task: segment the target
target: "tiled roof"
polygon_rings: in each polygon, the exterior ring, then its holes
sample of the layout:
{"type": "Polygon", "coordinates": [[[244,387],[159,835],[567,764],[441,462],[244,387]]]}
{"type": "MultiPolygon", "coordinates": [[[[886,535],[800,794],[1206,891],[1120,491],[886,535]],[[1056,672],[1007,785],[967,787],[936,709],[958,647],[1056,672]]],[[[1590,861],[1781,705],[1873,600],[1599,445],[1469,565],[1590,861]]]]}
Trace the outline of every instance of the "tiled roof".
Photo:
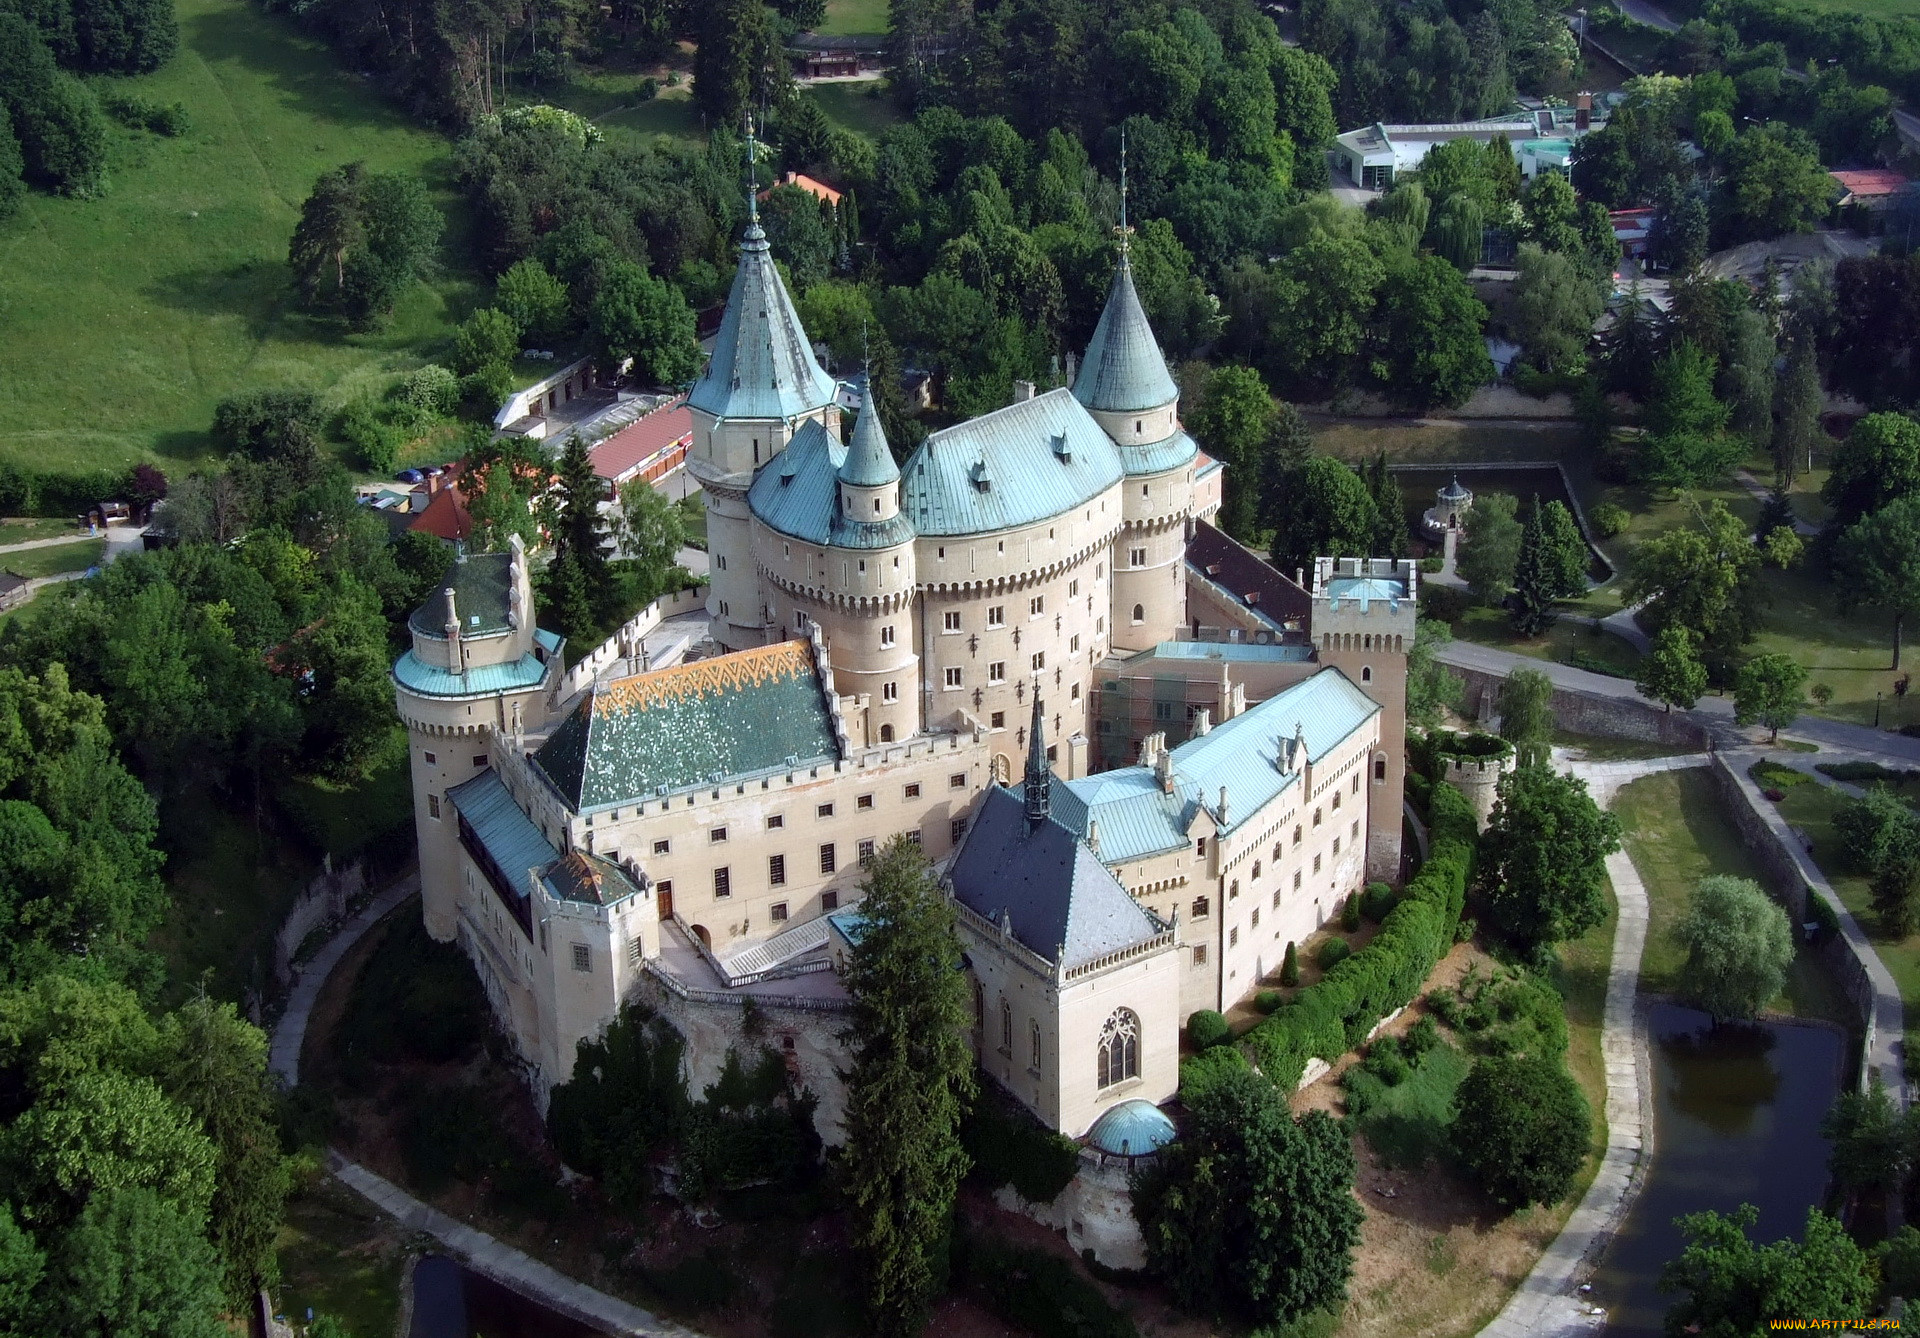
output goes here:
{"type": "MultiPolygon", "coordinates": [[[[790,172],[782,174],[775,185],[782,187],[792,187],[800,189],[831,205],[838,206],[842,197],[841,192],[805,174],[790,172]]],[[[761,198],[765,199],[770,192],[761,192],[761,198]]]]}
{"type": "Polygon", "coordinates": [[[508,631],[509,597],[512,579],[510,553],[477,554],[451,564],[440,584],[410,616],[408,625],[417,633],[441,639],[445,634],[445,588],[453,588],[462,637],[484,637],[508,631]]]}
{"type": "Polygon", "coordinates": [[[690,438],[692,430],[692,418],[684,396],[642,417],[591,448],[590,458],[595,475],[604,480],[615,480],[667,447],[690,438]]]}
{"type": "Polygon", "coordinates": [[[472,523],[461,491],[455,482],[459,466],[452,466],[427,504],[408,524],[407,529],[432,534],[449,543],[466,540],[472,533],[472,523]]]}
{"type": "Polygon", "coordinates": [[[1073,395],[1088,408],[1106,411],[1128,412],[1161,407],[1175,400],[1179,394],[1134,288],[1129,261],[1123,254],[1117,267],[1108,298],[1074,384],[1073,395]]]}
{"type": "Polygon", "coordinates": [[[807,643],[797,639],[596,685],[534,755],[534,761],[576,811],[583,812],[721,781],[839,757],[836,729],[807,643]]]}
{"type": "Polygon", "coordinates": [[[638,889],[622,870],[608,860],[576,850],[561,857],[546,873],[543,881],[551,894],[557,899],[597,905],[612,905],[638,893],[638,889]]]}
{"type": "Polygon", "coordinates": [[[536,825],[523,812],[497,774],[490,769],[447,792],[447,799],[471,828],[501,873],[511,881],[515,894],[523,900],[529,895],[524,880],[529,869],[545,872],[561,857],[536,825]]]}
{"type": "Polygon", "coordinates": [[[980,915],[997,923],[1005,912],[1016,940],[1042,958],[1069,969],[1141,942],[1164,931],[1159,921],[1139,905],[1076,834],[1052,819],[1029,825],[1020,791],[997,786],[987,792],[948,874],[956,898],[980,915]]]}
{"type": "MultiPolygon", "coordinates": [[[[1198,809],[1203,806],[1217,818],[1221,787],[1226,789],[1228,810],[1222,830],[1231,830],[1299,779],[1289,765],[1296,730],[1305,736],[1308,759],[1316,764],[1374,716],[1380,708],[1338,670],[1328,668],[1172,750],[1173,793],[1163,794],[1151,768],[1135,765],[1063,783],[1084,808],[1072,818],[1084,836],[1087,822],[1097,822],[1100,857],[1111,863],[1183,846],[1198,809]]],[[[1062,785],[1055,785],[1055,816],[1069,822],[1068,810],[1057,800],[1062,785]]]]}
{"type": "Polygon", "coordinates": [[[834,380],[818,365],[786,288],[775,267],[764,232],[755,219],[744,234],[739,264],[712,354],[687,403],[721,418],[789,418],[833,403],[836,393],[834,380]]]}
{"type": "Polygon", "coordinates": [[[1186,562],[1239,601],[1277,624],[1308,619],[1313,605],[1309,592],[1210,523],[1197,520],[1186,550],[1186,562]]]}
{"type": "Polygon", "coordinates": [[[1873,197],[1897,193],[1908,184],[1909,180],[1903,173],[1886,169],[1835,170],[1828,174],[1848,192],[1858,196],[1873,197]]]}
{"type": "Polygon", "coordinates": [[[424,696],[454,698],[533,690],[541,686],[551,665],[529,654],[509,663],[471,667],[466,673],[457,675],[446,669],[426,663],[409,650],[397,659],[392,671],[393,680],[409,691],[424,696]]]}
{"type": "Polygon", "coordinates": [[[1118,448],[1072,395],[1060,388],[930,435],[915,451],[903,472],[902,508],[919,535],[948,536],[983,533],[1015,527],[1057,515],[1096,497],[1123,477],[1125,470],[1118,448]]]}

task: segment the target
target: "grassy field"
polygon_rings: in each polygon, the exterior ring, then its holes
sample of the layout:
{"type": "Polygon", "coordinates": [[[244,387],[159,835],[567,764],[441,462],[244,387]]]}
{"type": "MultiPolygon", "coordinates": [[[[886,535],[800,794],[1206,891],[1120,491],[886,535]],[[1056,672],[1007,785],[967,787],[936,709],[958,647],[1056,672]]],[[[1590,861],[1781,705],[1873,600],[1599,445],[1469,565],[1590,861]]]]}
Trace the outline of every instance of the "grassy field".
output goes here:
{"type": "Polygon", "coordinates": [[[697,111],[686,88],[667,89],[650,101],[622,105],[594,118],[597,125],[608,134],[610,140],[649,145],[661,138],[683,144],[696,145],[705,143],[705,134],[697,111]]]}
{"type": "Polygon", "coordinates": [[[420,172],[444,192],[450,166],[445,139],[411,124],[365,83],[340,70],[331,54],[248,0],[179,0],[183,47],[162,71],[115,85],[189,110],[193,128],[178,140],[114,130],[110,190],[99,200],[69,200],[34,194],[0,231],[0,460],[47,467],[106,468],[158,456],[164,467],[199,456],[215,402],[241,388],[292,383],[340,396],[421,362],[474,302],[472,287],[456,266],[406,294],[387,330],[348,338],[291,310],[285,267],[287,244],[301,204],[320,172],[356,159],[377,170],[420,172]]]}
{"type": "Polygon", "coordinates": [[[0,546],[60,537],[79,537],[84,532],[69,518],[46,518],[22,517],[0,519],[0,546]]]}
{"type": "MultiPolygon", "coordinates": [[[[1692,890],[1702,878],[1716,873],[1748,878],[1765,884],[1762,871],[1726,817],[1713,782],[1702,768],[1648,776],[1621,789],[1612,808],[1621,819],[1625,846],[1647,890],[1650,922],[1640,977],[1642,989],[1657,993],[1682,994],[1685,954],[1673,937],[1674,928],[1687,913],[1692,890]]],[[[1828,974],[1815,964],[1809,951],[1797,955],[1785,989],[1769,1004],[1772,1011],[1825,1019],[1848,1027],[1857,1024],[1828,974]]],[[[1808,784],[1789,793],[1819,788],[1808,784]]]]}
{"type": "Polygon", "coordinates": [[[842,36],[860,36],[885,35],[889,30],[889,0],[827,0],[825,20],[816,31],[821,35],[842,36]]]}
{"type": "Polygon", "coordinates": [[[885,95],[884,81],[874,80],[860,83],[833,83],[812,85],[802,94],[813,100],[836,127],[876,137],[902,118],[892,99],[885,95]]]}
{"type": "Polygon", "coordinates": [[[282,1313],[303,1323],[308,1309],[340,1319],[349,1333],[375,1338],[395,1332],[408,1253],[403,1230],[337,1182],[319,1178],[312,1186],[292,1196],[276,1246],[283,1276],[278,1298],[282,1313]]]}
{"type": "Polygon", "coordinates": [[[1455,638],[1496,647],[1535,658],[1599,669],[1624,677],[1632,677],[1642,656],[1634,647],[1615,633],[1560,617],[1539,637],[1525,638],[1516,633],[1505,610],[1477,606],[1452,625],[1455,638]]]}
{"type": "Polygon", "coordinates": [[[80,539],[70,543],[0,555],[0,567],[17,575],[31,579],[84,570],[94,565],[105,551],[106,543],[104,539],[80,539]]]}

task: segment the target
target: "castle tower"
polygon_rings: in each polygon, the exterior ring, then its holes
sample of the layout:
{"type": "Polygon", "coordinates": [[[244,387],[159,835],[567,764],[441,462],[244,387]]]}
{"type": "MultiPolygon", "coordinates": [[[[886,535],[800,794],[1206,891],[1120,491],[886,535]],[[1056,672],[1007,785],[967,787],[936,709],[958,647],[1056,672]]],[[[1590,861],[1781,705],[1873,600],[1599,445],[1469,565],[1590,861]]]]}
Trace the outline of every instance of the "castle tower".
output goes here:
{"type": "Polygon", "coordinates": [[[1123,524],[1112,549],[1112,646],[1119,651],[1143,650],[1173,638],[1185,621],[1184,557],[1197,447],[1178,425],[1178,392],[1135,289],[1128,254],[1130,231],[1125,222],[1124,169],[1119,259],[1107,301],[1071,391],[1119,448],[1128,474],[1122,484],[1123,524]]]}
{"type": "Polygon", "coordinates": [[[1368,796],[1368,879],[1391,880],[1398,877],[1401,843],[1405,758],[1407,657],[1413,643],[1418,619],[1418,566],[1412,559],[1316,558],[1312,582],[1311,638],[1319,663],[1340,669],[1381,707],[1379,745],[1369,762],[1365,789],[1368,796]]]}
{"type": "Polygon", "coordinates": [[[440,589],[409,617],[412,646],[392,667],[397,710],[408,731],[424,918],[432,937],[444,941],[455,938],[459,900],[458,817],[444,797],[449,789],[473,778],[491,765],[488,731],[510,737],[543,723],[562,670],[562,638],[535,628],[533,599],[525,550],[516,535],[505,553],[457,557],[440,589]]]}
{"type": "Polygon", "coordinates": [[[838,690],[866,701],[868,743],[904,740],[922,729],[915,531],[900,509],[901,480],[868,386],[862,382],[863,404],[843,461],[836,473],[836,514],[829,532],[833,550],[828,560],[840,564],[832,608],[822,613],[838,690]]]}
{"type": "MultiPolygon", "coordinates": [[[[760,645],[768,639],[767,620],[750,548],[746,491],[757,469],[777,455],[805,422],[816,418],[837,429],[836,385],[815,359],[791,299],[776,268],[757,214],[757,197],[749,189],[749,221],[740,248],[740,260],[711,358],[687,399],[695,427],[687,465],[704,492],[711,560],[708,608],[713,638],[730,651],[760,645]]],[[[750,158],[757,160],[757,145],[749,134],[750,158]]]]}

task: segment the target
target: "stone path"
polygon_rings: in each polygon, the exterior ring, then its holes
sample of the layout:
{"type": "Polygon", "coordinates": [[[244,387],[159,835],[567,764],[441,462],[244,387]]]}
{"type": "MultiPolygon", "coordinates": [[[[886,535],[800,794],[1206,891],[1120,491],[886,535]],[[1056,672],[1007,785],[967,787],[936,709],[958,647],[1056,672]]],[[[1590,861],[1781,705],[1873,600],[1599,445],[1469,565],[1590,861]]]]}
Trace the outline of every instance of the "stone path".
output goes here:
{"type": "MultiPolygon", "coordinates": [[[[1577,1294],[1576,1288],[1622,1220],[1638,1187],[1641,1159],[1651,1128],[1645,1036],[1636,1012],[1638,976],[1647,933],[1648,905],[1644,884],[1624,850],[1607,858],[1607,869],[1617,900],[1618,915],[1603,1016],[1602,1046],[1606,1077],[1607,1148],[1594,1180],[1560,1232],[1498,1316],[1481,1331],[1480,1338],[1581,1338],[1603,1332],[1606,1315],[1577,1294]]],[[[1571,764],[1600,804],[1608,805],[1621,786],[1641,776],[1707,764],[1706,753],[1638,761],[1571,764]]]]}
{"type": "Polygon", "coordinates": [[[304,966],[295,965],[299,974],[269,1045],[269,1069],[292,1087],[299,1083],[299,1062],[305,1034],[318,993],[342,957],[370,927],[420,890],[417,871],[389,887],[345,923],[304,966]]]}
{"type": "Polygon", "coordinates": [[[107,534],[90,535],[76,531],[68,534],[56,537],[22,541],[6,544],[0,544],[0,555],[54,547],[84,542],[94,539],[108,538],[107,534]]]}
{"type": "Polygon", "coordinates": [[[700,1338],[694,1331],[661,1319],[644,1310],[589,1287],[418,1200],[371,1171],[330,1151],[328,1169],[344,1184],[409,1229],[430,1235],[447,1253],[482,1274],[573,1319],[620,1338],[700,1338]]]}

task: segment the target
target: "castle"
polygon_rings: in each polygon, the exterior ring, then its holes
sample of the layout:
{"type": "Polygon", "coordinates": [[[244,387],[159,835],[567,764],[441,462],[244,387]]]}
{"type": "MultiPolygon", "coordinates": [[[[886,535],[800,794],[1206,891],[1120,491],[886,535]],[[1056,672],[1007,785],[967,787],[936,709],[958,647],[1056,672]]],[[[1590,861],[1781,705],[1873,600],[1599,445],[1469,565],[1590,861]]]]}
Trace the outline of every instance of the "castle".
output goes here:
{"type": "Polygon", "coordinates": [[[570,1077],[577,1041],[596,1035],[627,1000],[644,999],[684,1034],[693,1090],[712,1080],[730,1047],[774,1047],[816,1096],[822,1137],[839,1141],[847,998],[835,968],[859,938],[862,865],[881,845],[904,833],[935,862],[956,910],[973,1004],[972,1041],[984,1072],[1043,1121],[1110,1159],[1150,1153],[1173,1132],[1156,1107],[1175,1094],[1183,1019],[1246,998],[1365,881],[1399,874],[1406,658],[1415,630],[1418,573],[1413,562],[1329,557],[1290,580],[1212,528],[1222,472],[1179,426],[1179,396],[1134,287],[1123,238],[1107,304],[1070,390],[1020,387],[1012,404],[933,434],[898,465],[873,411],[843,435],[837,385],[817,361],[756,219],[749,219],[723,325],[689,403],[695,423],[689,466],[706,496],[711,572],[706,608],[721,655],[650,672],[563,673],[564,645],[536,626],[525,551],[461,557],[443,589],[411,618],[412,647],[393,668],[398,709],[410,732],[425,923],[434,937],[463,945],[541,1094],[570,1077]]]}

